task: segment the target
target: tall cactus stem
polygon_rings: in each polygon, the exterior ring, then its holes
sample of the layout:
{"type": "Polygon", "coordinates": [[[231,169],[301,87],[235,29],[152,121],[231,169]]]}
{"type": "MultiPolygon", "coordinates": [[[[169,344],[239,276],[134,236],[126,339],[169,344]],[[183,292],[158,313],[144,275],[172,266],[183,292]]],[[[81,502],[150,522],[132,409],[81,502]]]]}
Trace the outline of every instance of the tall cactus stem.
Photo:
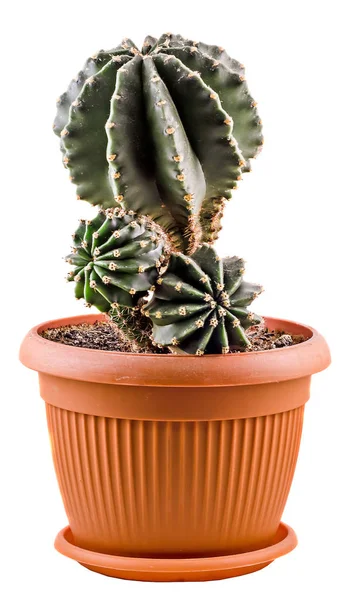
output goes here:
{"type": "Polygon", "coordinates": [[[249,93],[242,65],[231,57],[221,48],[165,32],[159,39],[147,35],[141,52],[129,38],[111,50],[98,52],[89,58],[76,78],[58,100],[54,131],[59,136],[64,165],[69,171],[71,180],[77,188],[77,198],[106,209],[118,206],[149,217],[162,227],[175,251],[192,254],[202,242],[212,243],[217,239],[221,224],[223,199],[230,199],[242,173],[250,170],[250,160],[256,157],[262,146],[263,140],[256,104],[249,93]]]}

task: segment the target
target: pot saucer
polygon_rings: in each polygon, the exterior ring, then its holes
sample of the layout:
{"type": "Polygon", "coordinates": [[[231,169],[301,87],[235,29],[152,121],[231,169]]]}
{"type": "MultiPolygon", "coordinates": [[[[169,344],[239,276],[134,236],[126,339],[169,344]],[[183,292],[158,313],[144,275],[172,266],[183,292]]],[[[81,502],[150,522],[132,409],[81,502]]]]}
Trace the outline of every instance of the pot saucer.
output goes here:
{"type": "Polygon", "coordinates": [[[292,551],[297,546],[297,538],[292,528],[281,522],[276,535],[271,545],[258,550],[231,555],[195,558],[155,558],[127,557],[101,553],[85,549],[75,545],[70,527],[66,527],[59,532],[55,541],[55,548],[62,554],[75,560],[85,567],[98,573],[113,577],[132,580],[157,582],[176,581],[205,581],[229,578],[255,572],[267,566],[275,559],[292,551]]]}

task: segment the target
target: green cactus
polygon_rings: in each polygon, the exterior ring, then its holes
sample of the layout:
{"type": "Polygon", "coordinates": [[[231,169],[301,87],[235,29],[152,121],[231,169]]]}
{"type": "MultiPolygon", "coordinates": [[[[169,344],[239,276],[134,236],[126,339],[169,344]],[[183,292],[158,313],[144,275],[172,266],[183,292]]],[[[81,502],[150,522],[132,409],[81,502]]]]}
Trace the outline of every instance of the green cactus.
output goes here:
{"type": "Polygon", "coordinates": [[[75,267],[68,275],[68,280],[76,283],[75,292],[76,298],[84,298],[87,304],[96,306],[101,312],[107,312],[112,308],[121,306],[132,307],[136,305],[139,299],[152,289],[158,276],[158,271],[166,258],[164,254],[167,250],[163,234],[156,224],[143,217],[138,217],[132,211],[128,212],[117,209],[101,210],[92,221],[81,221],[73,237],[72,253],[66,257],[66,261],[75,267]]]}
{"type": "Polygon", "coordinates": [[[245,332],[248,327],[260,323],[261,319],[246,308],[261,291],[260,286],[243,282],[243,260],[236,257],[221,260],[211,246],[217,238],[225,206],[243,173],[250,170],[250,160],[258,154],[263,142],[261,127],[254,100],[249,94],[242,65],[220,48],[167,33],[158,39],[147,35],[140,52],[131,40],[125,39],[120,46],[91,56],[68,89],[58,100],[54,131],[59,136],[64,164],[70,171],[70,178],[77,187],[77,197],[101,208],[93,221],[82,221],[73,237],[73,252],[65,259],[74,266],[67,279],[76,283],[75,294],[108,315],[118,327],[129,351],[165,351],[170,346],[176,351],[194,354],[225,353],[232,349],[247,349],[251,346],[245,332]],[[142,309],[148,291],[154,293],[142,309]]]}
{"type": "Polygon", "coordinates": [[[121,306],[112,308],[109,313],[109,316],[113,323],[118,327],[120,335],[124,341],[125,344],[125,348],[132,352],[155,352],[155,346],[152,337],[152,326],[151,322],[141,311],[138,305],[132,308],[129,308],[121,306]]]}
{"type": "Polygon", "coordinates": [[[64,162],[77,189],[77,197],[104,208],[114,207],[117,203],[123,208],[151,218],[166,232],[175,249],[191,255],[202,241],[213,242],[217,237],[224,205],[244,172],[249,170],[249,160],[256,156],[262,145],[261,123],[252,98],[249,94],[242,65],[229,57],[222,48],[188,40],[179,35],[165,34],[158,39],[147,36],[141,53],[131,40],[124,40],[122,45],[109,51],[101,51],[88,59],[83,69],[58,101],[58,110],[53,129],[60,136],[64,162]]]}
{"type": "Polygon", "coordinates": [[[144,314],[153,321],[153,336],[156,343],[162,346],[174,346],[187,353],[201,355],[205,353],[228,353],[231,348],[244,349],[251,347],[245,332],[247,328],[261,322],[261,318],[246,309],[262,290],[261,286],[243,282],[244,264],[243,260],[237,257],[220,259],[213,248],[205,243],[190,257],[180,253],[171,255],[167,270],[158,279],[153,299],[143,307],[144,314]]]}

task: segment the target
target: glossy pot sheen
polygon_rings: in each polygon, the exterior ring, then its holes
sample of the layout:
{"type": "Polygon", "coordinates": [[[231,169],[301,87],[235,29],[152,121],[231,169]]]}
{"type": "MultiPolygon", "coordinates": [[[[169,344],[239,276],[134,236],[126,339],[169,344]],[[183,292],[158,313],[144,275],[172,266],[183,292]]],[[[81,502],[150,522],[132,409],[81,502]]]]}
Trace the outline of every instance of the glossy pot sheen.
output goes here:
{"type": "Polygon", "coordinates": [[[198,357],[193,356],[130,354],[75,348],[45,340],[38,333],[46,328],[93,321],[104,316],[88,315],[44,323],[32,329],[21,346],[21,360],[27,366],[39,372],[40,390],[45,401],[55,468],[74,543],[87,550],[123,556],[162,558],[220,556],[260,549],[270,545],[275,538],[292,481],[299,448],[305,404],[309,397],[310,375],[327,367],[330,361],[329,351],[323,338],[311,328],[287,321],[266,318],[268,327],[306,336],[307,341],[295,346],[262,352],[198,357]]]}

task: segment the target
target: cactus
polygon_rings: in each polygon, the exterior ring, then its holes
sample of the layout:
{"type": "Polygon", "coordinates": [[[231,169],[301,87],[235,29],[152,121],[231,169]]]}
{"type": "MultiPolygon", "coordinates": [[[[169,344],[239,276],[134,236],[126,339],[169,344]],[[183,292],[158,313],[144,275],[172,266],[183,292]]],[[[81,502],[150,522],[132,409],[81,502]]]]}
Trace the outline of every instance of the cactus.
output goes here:
{"type": "Polygon", "coordinates": [[[127,349],[131,352],[155,352],[155,347],[152,338],[152,326],[151,322],[141,311],[138,305],[132,308],[122,307],[115,307],[110,310],[109,316],[114,324],[118,327],[119,333],[125,344],[125,349],[127,349]]]}
{"type": "Polygon", "coordinates": [[[82,221],[73,237],[73,250],[66,260],[74,266],[67,279],[75,282],[75,295],[106,313],[117,326],[127,349],[133,352],[173,350],[198,355],[250,349],[250,343],[245,330],[262,320],[247,308],[261,290],[260,286],[243,282],[244,262],[238,257],[219,259],[212,245],[218,237],[225,205],[263,143],[261,124],[254,101],[248,91],[243,66],[220,48],[168,33],[158,38],[147,36],[140,51],[131,40],[125,39],[120,46],[91,56],[67,90],[58,100],[54,131],[59,137],[64,164],[77,188],[77,197],[99,207],[99,214],[91,221],[82,221]]]}
{"type": "Polygon", "coordinates": [[[133,307],[153,286],[158,276],[158,271],[165,259],[163,252],[167,251],[163,234],[156,225],[145,217],[138,217],[131,211],[127,212],[117,209],[101,210],[91,222],[82,220],[73,237],[73,244],[72,253],[66,257],[66,261],[75,267],[68,275],[68,280],[76,283],[75,292],[76,298],[84,298],[88,306],[95,305],[101,312],[107,312],[112,308],[116,308],[120,306],[133,307]]]}
{"type": "Polygon", "coordinates": [[[147,37],[140,52],[131,40],[124,40],[120,46],[109,51],[101,51],[89,58],[83,69],[58,101],[58,110],[54,125],[54,132],[60,136],[64,162],[77,189],[77,198],[105,208],[117,206],[151,217],[166,233],[175,249],[191,255],[201,242],[213,242],[217,237],[225,201],[230,198],[242,173],[250,169],[249,160],[256,156],[262,144],[261,124],[253,99],[249,94],[242,65],[228,56],[222,48],[188,40],[179,35],[165,34],[158,39],[147,37]]]}
{"type": "Polygon", "coordinates": [[[212,246],[203,243],[191,257],[179,253],[171,255],[168,268],[158,279],[154,296],[143,308],[144,314],[153,321],[153,336],[156,343],[162,346],[176,347],[185,353],[201,355],[205,353],[227,353],[232,349],[250,349],[250,343],[245,333],[246,328],[261,322],[261,318],[246,309],[262,290],[261,286],[243,282],[244,264],[243,260],[237,257],[220,259],[212,246]]]}

